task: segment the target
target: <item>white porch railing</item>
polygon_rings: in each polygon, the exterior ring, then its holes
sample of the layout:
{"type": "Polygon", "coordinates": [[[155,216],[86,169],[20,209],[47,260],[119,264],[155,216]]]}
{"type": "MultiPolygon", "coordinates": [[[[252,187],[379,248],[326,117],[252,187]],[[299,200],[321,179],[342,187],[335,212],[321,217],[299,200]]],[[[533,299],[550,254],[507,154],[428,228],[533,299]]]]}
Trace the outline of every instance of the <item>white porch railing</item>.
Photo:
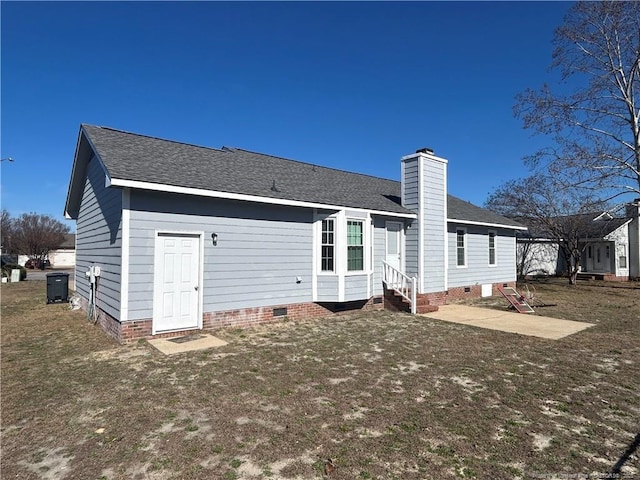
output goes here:
{"type": "Polygon", "coordinates": [[[383,282],[387,288],[395,291],[410,303],[411,313],[415,314],[417,310],[416,300],[417,286],[417,278],[408,276],[399,270],[384,261],[383,262],[383,282]]]}

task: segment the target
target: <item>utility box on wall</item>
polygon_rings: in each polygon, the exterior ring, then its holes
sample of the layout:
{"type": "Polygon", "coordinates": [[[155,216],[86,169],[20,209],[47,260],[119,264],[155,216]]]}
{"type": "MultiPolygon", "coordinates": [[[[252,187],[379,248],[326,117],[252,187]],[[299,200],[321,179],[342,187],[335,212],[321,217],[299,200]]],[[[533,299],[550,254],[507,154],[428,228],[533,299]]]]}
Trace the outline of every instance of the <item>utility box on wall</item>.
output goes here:
{"type": "Polygon", "coordinates": [[[67,273],[60,272],[54,273],[47,274],[47,304],[52,303],[64,303],[68,302],[68,280],[69,274],[67,273]]]}

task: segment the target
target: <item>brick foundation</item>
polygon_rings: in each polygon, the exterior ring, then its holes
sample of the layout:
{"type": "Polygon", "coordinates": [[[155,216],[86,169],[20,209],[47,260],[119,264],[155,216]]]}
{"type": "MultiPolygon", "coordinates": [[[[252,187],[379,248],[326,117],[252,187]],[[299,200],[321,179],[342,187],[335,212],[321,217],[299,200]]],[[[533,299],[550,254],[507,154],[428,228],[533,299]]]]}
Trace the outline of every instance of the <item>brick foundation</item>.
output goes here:
{"type": "MultiPolygon", "coordinates": [[[[481,285],[471,285],[473,286],[461,287],[454,287],[442,292],[431,293],[418,295],[419,297],[428,299],[430,304],[438,306],[453,302],[460,300],[479,298],[481,297],[481,285]]],[[[516,288],[516,281],[512,282],[504,282],[492,284],[492,296],[499,296],[498,287],[509,287],[516,288]]]]}
{"type": "Polygon", "coordinates": [[[577,278],[580,280],[599,280],[617,282],[626,282],[631,279],[627,276],[617,276],[612,273],[597,273],[583,272],[579,272],[577,278]]]}
{"type": "MultiPolygon", "coordinates": [[[[384,304],[381,297],[373,297],[368,300],[337,303],[304,303],[251,308],[214,312],[205,312],[203,316],[203,330],[232,327],[245,327],[287,319],[297,321],[340,315],[363,311],[381,310],[384,304]]],[[[135,320],[121,323],[103,311],[98,309],[98,324],[111,336],[120,343],[130,343],[140,339],[170,338],[200,332],[200,329],[185,330],[152,335],[152,319],[135,320]]],[[[87,311],[87,301],[81,298],[81,307],[87,311]]]]}
{"type": "MultiPolygon", "coordinates": [[[[269,306],[214,312],[205,312],[203,316],[203,330],[232,327],[245,327],[287,319],[297,321],[347,314],[356,312],[386,309],[394,311],[409,311],[408,305],[393,295],[392,291],[385,289],[384,297],[373,297],[365,301],[334,303],[305,303],[269,306]]],[[[152,319],[133,320],[122,323],[99,309],[96,323],[119,343],[130,343],[140,339],[169,338],[200,332],[200,329],[185,330],[152,335],[152,319]]],[[[418,313],[426,313],[437,310],[438,306],[464,299],[481,297],[481,285],[475,285],[467,287],[455,287],[443,292],[417,294],[417,303],[418,313]]],[[[515,288],[515,282],[492,284],[492,295],[500,295],[496,287],[507,286],[515,288]]],[[[83,310],[87,311],[87,300],[81,298],[80,303],[83,310]]]]}
{"type": "MultiPolygon", "coordinates": [[[[444,305],[455,301],[476,298],[480,298],[482,294],[481,285],[474,285],[472,286],[451,288],[446,291],[422,294],[417,294],[416,299],[417,309],[418,313],[428,313],[432,311],[436,311],[438,306],[444,305]]],[[[385,289],[384,300],[386,309],[393,311],[410,311],[409,303],[404,300],[391,290],[385,289]]],[[[492,296],[496,296],[500,295],[497,287],[511,287],[515,289],[517,283],[515,282],[504,282],[492,284],[492,296]]]]}
{"type": "MultiPolygon", "coordinates": [[[[122,342],[122,334],[121,323],[117,320],[99,308],[97,310],[97,318],[95,321],[92,317],[89,321],[98,325],[108,334],[121,344],[122,342]]],[[[80,308],[87,313],[88,310],[88,300],[78,295],[80,308]]]]}

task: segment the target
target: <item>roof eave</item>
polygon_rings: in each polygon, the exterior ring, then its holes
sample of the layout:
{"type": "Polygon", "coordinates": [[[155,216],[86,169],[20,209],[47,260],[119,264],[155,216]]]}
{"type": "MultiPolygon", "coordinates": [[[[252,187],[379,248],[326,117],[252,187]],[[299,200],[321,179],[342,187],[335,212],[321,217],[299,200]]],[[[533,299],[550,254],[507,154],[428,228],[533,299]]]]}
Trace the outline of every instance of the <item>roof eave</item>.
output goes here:
{"type": "Polygon", "coordinates": [[[516,230],[528,230],[528,227],[524,226],[519,226],[504,224],[497,223],[476,221],[459,219],[455,218],[447,218],[447,222],[456,223],[460,223],[472,225],[485,226],[497,228],[500,228],[516,230]]]}
{"type": "Polygon", "coordinates": [[[347,209],[355,211],[365,211],[374,214],[413,219],[417,218],[417,214],[413,213],[406,213],[372,209],[342,205],[337,205],[269,197],[265,197],[256,195],[225,192],[220,191],[170,185],[114,178],[110,178],[110,186],[117,187],[154,191],[158,191],[207,197],[212,198],[219,198],[233,200],[247,201],[277,205],[310,208],[332,209],[339,210],[347,209]]]}
{"type": "Polygon", "coordinates": [[[77,219],[82,198],[84,183],[87,173],[87,166],[90,160],[95,156],[98,160],[105,173],[107,187],[110,181],[108,171],[83,125],[81,125],[76,146],[67,196],[65,204],[64,216],[68,219],[77,219]]]}

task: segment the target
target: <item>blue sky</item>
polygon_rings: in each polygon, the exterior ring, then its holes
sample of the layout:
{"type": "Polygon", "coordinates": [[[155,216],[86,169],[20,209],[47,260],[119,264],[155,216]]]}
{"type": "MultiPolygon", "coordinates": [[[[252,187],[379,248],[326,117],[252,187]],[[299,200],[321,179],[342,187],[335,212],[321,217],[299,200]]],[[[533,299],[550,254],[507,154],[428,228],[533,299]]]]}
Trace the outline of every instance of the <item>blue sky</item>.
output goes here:
{"type": "Polygon", "coordinates": [[[538,87],[549,80],[553,32],[571,4],[562,2],[288,2],[282,3],[260,2],[1,2],[1,158],[14,157],[14,163],[2,162],[2,206],[15,216],[25,212],[47,213],[61,220],[80,122],[94,124],[211,147],[233,146],[337,168],[400,180],[400,157],[426,146],[449,160],[449,193],[479,205],[504,181],[527,175],[521,159],[548,141],[531,135],[512,114],[515,94],[529,87],[538,87]]]}

